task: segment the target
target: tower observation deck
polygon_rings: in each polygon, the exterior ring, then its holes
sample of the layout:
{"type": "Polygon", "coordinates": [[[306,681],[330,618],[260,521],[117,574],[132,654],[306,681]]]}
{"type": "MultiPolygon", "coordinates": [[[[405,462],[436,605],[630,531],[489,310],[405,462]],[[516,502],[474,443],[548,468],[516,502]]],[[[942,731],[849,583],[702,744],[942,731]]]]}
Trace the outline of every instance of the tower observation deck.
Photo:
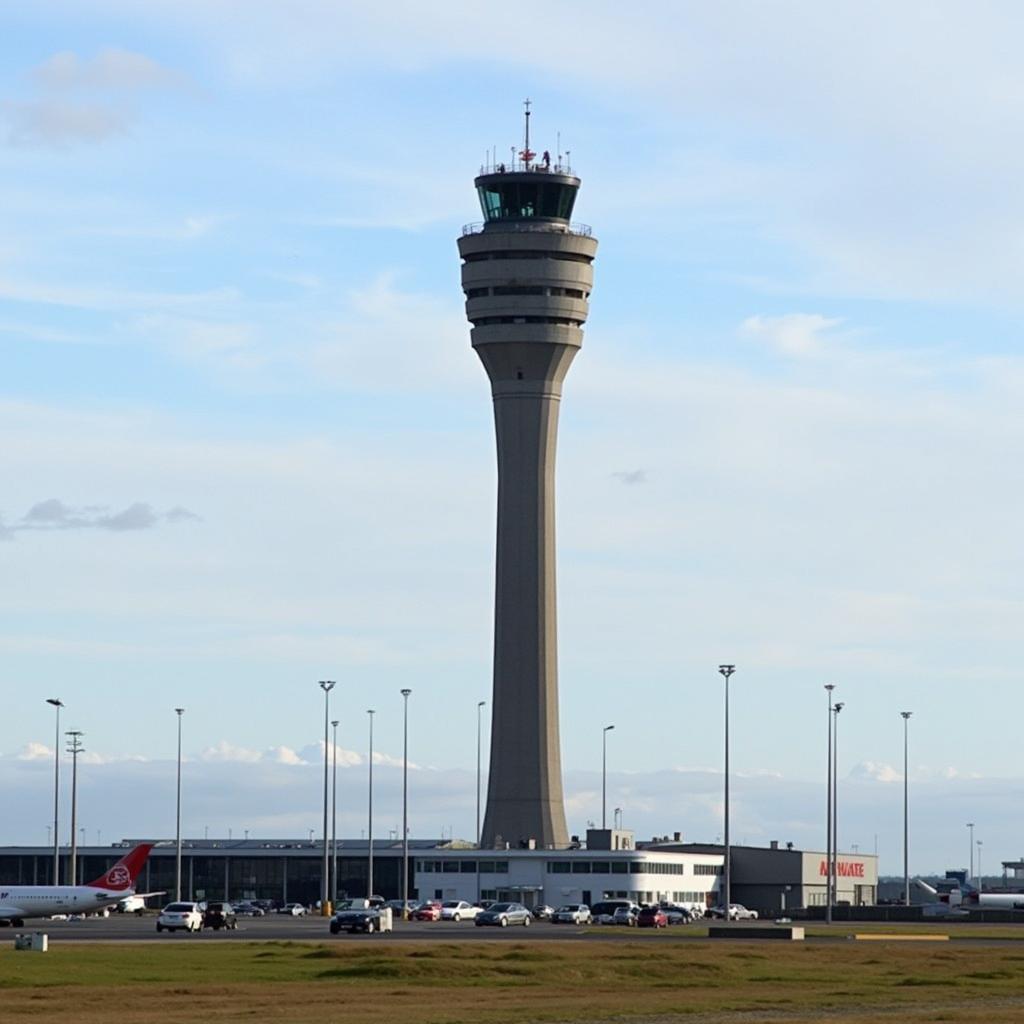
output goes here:
{"type": "Polygon", "coordinates": [[[535,843],[539,847],[568,846],[562,785],[558,712],[554,484],[557,420],[563,380],[582,343],[597,244],[587,227],[570,222],[580,183],[560,157],[553,163],[546,152],[539,162],[530,150],[528,126],[525,146],[511,165],[487,165],[475,181],[485,222],[466,226],[458,243],[471,342],[490,379],[496,428],[498,476],[496,578],[492,720],[488,792],[480,845],[487,847],[535,843]]]}

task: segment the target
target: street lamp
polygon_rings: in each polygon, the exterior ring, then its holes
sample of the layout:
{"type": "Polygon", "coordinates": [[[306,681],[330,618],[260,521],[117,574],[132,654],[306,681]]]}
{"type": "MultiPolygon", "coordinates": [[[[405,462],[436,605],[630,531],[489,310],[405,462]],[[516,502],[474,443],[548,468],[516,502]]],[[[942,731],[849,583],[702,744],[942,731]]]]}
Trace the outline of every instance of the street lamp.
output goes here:
{"type": "Polygon", "coordinates": [[[833,707],[834,716],[833,735],[833,762],[832,785],[833,789],[832,842],[832,847],[834,867],[833,874],[833,892],[834,902],[838,904],[838,861],[839,857],[838,834],[838,726],[839,714],[845,705],[844,702],[836,702],[833,707]]]}
{"type": "Polygon", "coordinates": [[[729,683],[731,675],[735,673],[735,665],[723,664],[717,668],[725,681],[724,753],[724,897],[723,904],[724,910],[723,921],[730,921],[731,895],[731,857],[730,834],[729,773],[729,683]]]}
{"type": "Polygon", "coordinates": [[[606,782],[607,752],[607,736],[608,732],[614,729],[615,725],[609,725],[603,728],[602,735],[602,830],[606,830],[606,782]]]}
{"type": "Polygon", "coordinates": [[[185,708],[174,708],[177,716],[177,758],[176,791],[176,848],[175,875],[176,901],[181,901],[182,864],[181,815],[181,775],[182,753],[182,718],[185,708]]]}
{"type": "Polygon", "coordinates": [[[332,756],[333,768],[332,791],[332,839],[331,843],[332,855],[331,875],[332,881],[332,904],[336,904],[338,887],[337,872],[337,821],[336,817],[337,807],[337,728],[340,720],[332,720],[332,756]]]}
{"type": "Polygon", "coordinates": [[[401,891],[402,897],[402,921],[408,920],[408,812],[408,700],[412,689],[404,688],[400,691],[404,701],[403,710],[403,828],[402,840],[403,844],[402,883],[401,891]]]}
{"type": "Polygon", "coordinates": [[[374,864],[373,849],[373,729],[375,709],[368,709],[367,713],[369,717],[369,748],[368,771],[368,863],[367,886],[367,899],[372,898],[373,892],[373,868],[374,864]]]}
{"type": "Polygon", "coordinates": [[[477,743],[476,786],[476,824],[475,841],[478,852],[477,861],[476,896],[478,905],[481,897],[481,874],[479,852],[482,840],[481,831],[481,793],[482,761],[481,757],[482,745],[482,710],[486,705],[486,701],[480,700],[477,704],[477,743]]]}
{"type": "Polygon", "coordinates": [[[77,833],[76,829],[77,799],[77,765],[78,755],[85,750],[80,740],[84,733],[76,730],[65,733],[69,738],[67,752],[72,753],[72,790],[71,813],[71,848],[69,873],[70,873],[70,885],[77,885],[77,833]]]}
{"type": "Polygon", "coordinates": [[[330,916],[329,899],[329,861],[328,838],[328,782],[329,760],[329,694],[336,684],[335,681],[323,680],[318,683],[324,694],[324,756],[323,779],[323,845],[320,916],[330,916]]]}
{"type": "Polygon", "coordinates": [[[909,800],[908,769],[909,765],[908,756],[908,722],[913,712],[907,711],[900,712],[904,722],[904,899],[905,905],[910,906],[909,869],[909,800]]]}
{"type": "Polygon", "coordinates": [[[965,824],[969,831],[969,871],[968,880],[974,882],[974,823],[970,822],[965,824]]]}
{"type": "Polygon", "coordinates": [[[828,711],[828,746],[827,769],[827,811],[826,834],[826,907],[825,918],[827,925],[832,923],[832,810],[833,792],[832,785],[833,765],[832,750],[833,728],[833,712],[832,693],[836,684],[824,684],[827,693],[828,711]]]}
{"type": "Polygon", "coordinates": [[[978,887],[979,895],[983,890],[982,850],[983,841],[978,839],[976,843],[977,847],[978,880],[978,887]]]}
{"type": "Polygon", "coordinates": [[[50,698],[45,701],[54,707],[56,716],[54,781],[54,791],[53,842],[53,886],[59,886],[59,790],[60,764],[60,711],[64,704],[60,699],[50,698]]]}

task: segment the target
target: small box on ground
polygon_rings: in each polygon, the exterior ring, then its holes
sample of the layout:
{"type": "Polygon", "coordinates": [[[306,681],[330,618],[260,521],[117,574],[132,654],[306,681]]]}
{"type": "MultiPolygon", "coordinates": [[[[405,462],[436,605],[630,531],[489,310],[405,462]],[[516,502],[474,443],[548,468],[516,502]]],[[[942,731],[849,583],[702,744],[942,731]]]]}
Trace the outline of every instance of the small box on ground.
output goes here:
{"type": "Polygon", "coordinates": [[[29,934],[20,933],[15,935],[15,941],[14,946],[15,950],[46,952],[48,951],[48,934],[37,932],[29,934]]]}

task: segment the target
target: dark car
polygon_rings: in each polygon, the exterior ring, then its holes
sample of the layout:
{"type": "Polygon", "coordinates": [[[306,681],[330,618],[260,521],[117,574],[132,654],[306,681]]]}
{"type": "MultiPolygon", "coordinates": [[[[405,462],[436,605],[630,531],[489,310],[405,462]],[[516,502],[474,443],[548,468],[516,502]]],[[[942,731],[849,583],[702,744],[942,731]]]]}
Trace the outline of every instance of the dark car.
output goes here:
{"type": "Polygon", "coordinates": [[[645,906],[640,909],[636,919],[636,927],[643,927],[664,928],[668,926],[668,919],[666,914],[660,907],[654,906],[645,906]]]}
{"type": "Polygon", "coordinates": [[[233,929],[237,928],[237,916],[232,906],[226,902],[212,901],[207,903],[203,916],[203,927],[218,930],[222,928],[233,929]]]}
{"type": "Polygon", "coordinates": [[[550,921],[554,912],[554,908],[552,906],[545,904],[541,904],[533,908],[533,915],[538,920],[545,920],[550,921]]]}

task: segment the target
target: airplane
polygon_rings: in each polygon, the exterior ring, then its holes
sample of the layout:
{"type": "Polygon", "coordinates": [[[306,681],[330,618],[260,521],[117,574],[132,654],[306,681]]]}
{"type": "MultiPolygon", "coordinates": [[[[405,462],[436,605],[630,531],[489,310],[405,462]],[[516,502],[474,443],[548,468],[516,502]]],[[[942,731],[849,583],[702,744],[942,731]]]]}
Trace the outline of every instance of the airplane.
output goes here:
{"type": "Polygon", "coordinates": [[[15,927],[23,927],[24,920],[32,918],[47,918],[57,914],[86,914],[114,905],[129,896],[149,896],[161,893],[136,894],[134,890],[135,881],[154,844],[146,843],[135,847],[97,879],[83,886],[5,886],[0,883],[0,924],[9,923],[15,927]]]}
{"type": "Polygon", "coordinates": [[[1009,893],[1003,892],[982,892],[966,881],[966,873],[961,871],[948,871],[945,879],[939,880],[934,887],[919,879],[915,879],[916,884],[931,894],[937,896],[939,902],[947,904],[951,910],[970,911],[992,909],[1024,910],[1024,892],[1009,893]]]}

